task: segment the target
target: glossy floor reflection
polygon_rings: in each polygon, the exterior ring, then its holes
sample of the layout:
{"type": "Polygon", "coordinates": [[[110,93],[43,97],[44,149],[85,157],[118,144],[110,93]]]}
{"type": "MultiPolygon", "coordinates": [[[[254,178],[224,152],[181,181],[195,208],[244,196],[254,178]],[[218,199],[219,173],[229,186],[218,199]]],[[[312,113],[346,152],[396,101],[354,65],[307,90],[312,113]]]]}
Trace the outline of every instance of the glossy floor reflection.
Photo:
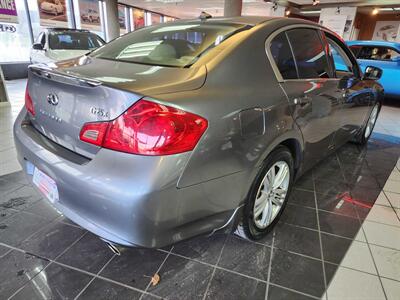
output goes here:
{"type": "MultiPolygon", "coordinates": [[[[384,107],[372,138],[366,147],[348,144],[322,162],[298,181],[281,220],[272,234],[258,242],[247,241],[227,232],[220,232],[210,237],[202,236],[162,249],[124,249],[121,256],[116,256],[96,237],[59,214],[28,183],[23,174],[7,163],[3,151],[13,160],[13,145],[0,138],[0,175],[0,193],[0,299],[155,299],[159,298],[176,299],[391,299],[399,300],[400,292],[400,163],[400,125],[399,108],[384,107]],[[151,277],[157,273],[162,278],[156,286],[150,285],[151,277]]],[[[9,135],[16,104],[5,112],[0,107],[0,121],[9,127],[1,127],[0,134],[9,135]]]]}

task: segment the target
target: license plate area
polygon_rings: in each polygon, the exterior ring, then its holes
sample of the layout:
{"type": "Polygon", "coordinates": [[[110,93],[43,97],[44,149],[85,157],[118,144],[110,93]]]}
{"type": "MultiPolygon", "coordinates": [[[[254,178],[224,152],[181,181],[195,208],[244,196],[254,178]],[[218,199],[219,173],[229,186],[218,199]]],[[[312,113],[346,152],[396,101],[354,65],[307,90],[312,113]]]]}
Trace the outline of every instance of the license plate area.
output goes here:
{"type": "MultiPolygon", "coordinates": [[[[33,166],[33,183],[50,202],[53,203],[59,201],[59,197],[57,185],[55,181],[50,177],[39,169],[37,167],[33,166]]],[[[30,167],[31,169],[32,171],[32,167],[30,167]]]]}

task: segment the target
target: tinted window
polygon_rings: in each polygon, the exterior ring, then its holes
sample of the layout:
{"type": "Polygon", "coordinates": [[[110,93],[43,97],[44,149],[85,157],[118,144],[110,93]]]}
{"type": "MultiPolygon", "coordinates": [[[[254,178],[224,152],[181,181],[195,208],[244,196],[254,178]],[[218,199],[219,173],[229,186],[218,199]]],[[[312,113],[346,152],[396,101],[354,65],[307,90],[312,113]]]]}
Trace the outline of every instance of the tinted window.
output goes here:
{"type": "Polygon", "coordinates": [[[115,40],[100,49],[96,50],[92,55],[96,57],[121,61],[154,65],[161,65],[177,67],[183,67],[194,63],[197,58],[211,48],[218,45],[224,40],[243,28],[245,25],[237,24],[219,24],[202,22],[200,23],[178,24],[159,25],[140,29],[115,40]]]}
{"type": "Polygon", "coordinates": [[[296,67],[290,47],[285,33],[283,32],[276,36],[272,41],[270,45],[270,51],[283,79],[294,79],[298,78],[297,75],[296,67]]]}
{"type": "Polygon", "coordinates": [[[327,39],[327,40],[329,44],[330,53],[334,63],[335,69],[336,71],[343,72],[347,72],[352,73],[353,69],[352,64],[350,60],[341,48],[340,46],[330,39],[327,39]]]}
{"type": "Polygon", "coordinates": [[[59,31],[55,32],[49,32],[49,45],[50,49],[57,50],[65,49],[72,50],[91,50],[99,47],[103,45],[103,41],[96,35],[92,33],[86,32],[59,31]]]}
{"type": "Polygon", "coordinates": [[[287,34],[293,50],[299,74],[299,78],[309,79],[312,78],[329,78],[330,71],[326,53],[318,32],[312,29],[296,29],[287,31],[287,34]]]}
{"type": "Polygon", "coordinates": [[[358,55],[362,47],[360,46],[352,46],[348,47],[350,48],[354,55],[354,56],[358,57],[358,55]]]}
{"type": "Polygon", "coordinates": [[[399,56],[400,56],[400,54],[396,51],[390,48],[384,47],[363,46],[358,53],[357,58],[361,59],[376,60],[391,60],[399,56]]]}

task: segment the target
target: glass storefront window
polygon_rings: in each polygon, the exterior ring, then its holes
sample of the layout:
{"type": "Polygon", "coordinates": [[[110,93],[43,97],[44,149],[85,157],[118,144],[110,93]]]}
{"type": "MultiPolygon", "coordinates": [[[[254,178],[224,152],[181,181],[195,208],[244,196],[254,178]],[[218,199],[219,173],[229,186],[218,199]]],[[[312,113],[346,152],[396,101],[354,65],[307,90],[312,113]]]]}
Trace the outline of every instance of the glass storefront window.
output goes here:
{"type": "Polygon", "coordinates": [[[4,31],[0,32],[0,62],[4,63],[13,62],[20,62],[29,61],[31,42],[29,31],[29,27],[26,13],[25,9],[24,0],[15,0],[15,4],[17,9],[18,19],[18,23],[5,23],[1,22],[1,24],[12,26],[15,28],[15,32],[9,31],[4,31]]]}

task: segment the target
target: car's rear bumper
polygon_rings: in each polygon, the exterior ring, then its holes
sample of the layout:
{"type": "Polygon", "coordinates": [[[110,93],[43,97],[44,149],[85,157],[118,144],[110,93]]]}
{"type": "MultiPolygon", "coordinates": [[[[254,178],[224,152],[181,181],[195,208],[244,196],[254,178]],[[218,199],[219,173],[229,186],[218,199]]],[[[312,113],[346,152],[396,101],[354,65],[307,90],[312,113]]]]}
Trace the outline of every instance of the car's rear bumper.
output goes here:
{"type": "Polygon", "coordinates": [[[30,125],[22,125],[27,114],[24,108],[18,117],[14,126],[14,137],[19,160],[26,173],[26,161],[28,161],[53,179],[57,184],[59,195],[59,201],[52,204],[68,218],[102,238],[118,244],[130,246],[159,247],[169,244],[200,234],[210,232],[226,223],[241,200],[241,186],[237,184],[245,176],[241,172],[181,189],[177,189],[177,183],[191,153],[160,157],[152,156],[140,156],[117,152],[102,148],[93,159],[87,159],[50,141],[30,125]]]}

